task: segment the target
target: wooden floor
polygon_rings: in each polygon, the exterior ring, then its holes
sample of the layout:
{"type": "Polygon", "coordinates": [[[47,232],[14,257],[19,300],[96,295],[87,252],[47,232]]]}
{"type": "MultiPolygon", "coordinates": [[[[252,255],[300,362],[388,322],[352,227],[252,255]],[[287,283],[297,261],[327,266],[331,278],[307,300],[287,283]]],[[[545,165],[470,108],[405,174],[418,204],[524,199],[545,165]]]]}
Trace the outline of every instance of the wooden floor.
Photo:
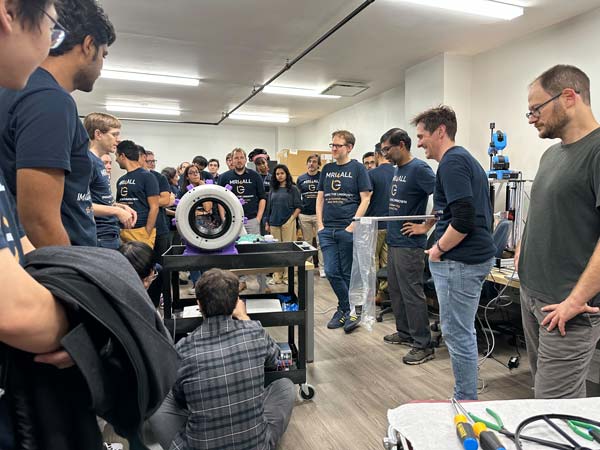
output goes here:
{"type": "MultiPolygon", "coordinates": [[[[289,426],[279,446],[280,450],[334,450],[344,449],[369,450],[382,449],[382,439],[387,433],[387,411],[412,400],[447,399],[452,395],[453,381],[448,353],[445,347],[437,349],[435,359],[419,366],[404,365],[400,358],[409,351],[409,347],[385,344],[382,336],[395,332],[395,323],[391,314],[386,315],[382,323],[376,323],[372,333],[361,327],[347,336],[342,329],[330,330],[325,327],[333,312],[319,313],[336,307],[337,302],[327,280],[319,278],[316,270],[315,283],[315,362],[309,365],[307,381],[315,387],[316,396],[310,401],[298,400],[289,426]]],[[[486,384],[486,388],[479,398],[483,400],[532,398],[528,365],[524,350],[522,350],[521,366],[511,372],[490,358],[486,361],[480,372],[486,384]]],[[[501,342],[494,355],[505,364],[509,357],[515,354],[515,349],[501,342]]],[[[287,329],[268,329],[277,341],[287,340],[287,329]]],[[[150,448],[159,450],[159,446],[155,444],[150,448]]],[[[120,438],[113,442],[123,442],[120,438]]]]}
{"type": "MultiPolygon", "coordinates": [[[[412,400],[447,399],[452,395],[453,381],[448,353],[445,347],[436,349],[436,359],[418,366],[409,366],[402,363],[401,358],[410,348],[403,346],[384,344],[383,336],[396,331],[392,314],[386,315],[383,323],[376,323],[372,332],[360,328],[348,336],[341,330],[328,330],[325,325],[333,313],[315,314],[315,362],[309,365],[309,383],[316,388],[316,395],[312,401],[297,401],[289,427],[280,445],[280,450],[382,449],[382,439],[387,433],[387,411],[412,400]]],[[[520,368],[511,371],[489,358],[482,367],[481,374],[487,385],[486,390],[479,397],[483,400],[532,398],[528,365],[523,351],[520,368]]],[[[315,276],[315,299],[317,312],[336,307],[335,297],[327,281],[315,276]]],[[[494,354],[504,363],[515,353],[514,349],[505,344],[494,354]]]]}

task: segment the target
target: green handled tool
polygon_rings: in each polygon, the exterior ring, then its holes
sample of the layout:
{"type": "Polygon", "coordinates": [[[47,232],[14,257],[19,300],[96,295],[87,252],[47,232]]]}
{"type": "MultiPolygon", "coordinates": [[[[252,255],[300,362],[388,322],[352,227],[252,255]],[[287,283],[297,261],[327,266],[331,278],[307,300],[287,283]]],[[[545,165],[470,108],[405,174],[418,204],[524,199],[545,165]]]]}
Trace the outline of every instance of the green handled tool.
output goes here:
{"type": "MultiPolygon", "coordinates": [[[[472,413],[468,413],[468,415],[473,421],[483,423],[490,429],[496,431],[514,441],[515,434],[506,429],[500,416],[493,410],[489,408],[486,408],[486,412],[495,420],[495,423],[483,419],[472,413]]],[[[568,445],[550,441],[544,439],[528,436],[521,435],[519,439],[540,444],[550,448],[554,448],[558,450],[572,450],[573,447],[568,445]]]]}

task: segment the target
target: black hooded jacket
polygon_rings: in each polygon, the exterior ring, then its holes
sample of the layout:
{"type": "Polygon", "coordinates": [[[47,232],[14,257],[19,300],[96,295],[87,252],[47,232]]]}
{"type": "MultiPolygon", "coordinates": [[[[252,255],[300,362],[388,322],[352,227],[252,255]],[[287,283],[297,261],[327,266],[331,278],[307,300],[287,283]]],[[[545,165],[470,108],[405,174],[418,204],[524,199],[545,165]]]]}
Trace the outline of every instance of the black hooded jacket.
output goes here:
{"type": "Polygon", "coordinates": [[[14,351],[9,374],[9,390],[15,406],[18,449],[37,450],[102,449],[102,443],[96,420],[96,414],[111,423],[117,433],[129,439],[131,450],[146,449],[140,438],[142,423],[159,407],[175,381],[178,367],[178,357],[170,339],[138,276],[127,260],[117,251],[90,247],[45,247],[26,255],[25,268],[33,278],[46,287],[67,309],[72,330],[60,341],[75,363],[75,367],[61,370],[49,365],[34,363],[32,354],[14,351]]]}

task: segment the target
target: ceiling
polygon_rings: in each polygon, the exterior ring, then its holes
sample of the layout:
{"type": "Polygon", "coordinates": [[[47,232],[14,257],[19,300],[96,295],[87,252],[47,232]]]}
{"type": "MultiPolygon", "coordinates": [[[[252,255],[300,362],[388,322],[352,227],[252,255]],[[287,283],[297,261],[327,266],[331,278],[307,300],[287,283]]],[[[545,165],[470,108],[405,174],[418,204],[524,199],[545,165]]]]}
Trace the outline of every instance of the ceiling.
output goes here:
{"type": "MultiPolygon", "coordinates": [[[[105,68],[196,77],[201,79],[200,87],[181,87],[99,78],[92,93],[75,93],[81,115],[104,110],[107,100],[178,106],[184,111],[176,120],[210,122],[219,121],[222,112],[231,110],[252,92],[253,86],[262,84],[363,2],[358,0],[172,0],[168,2],[153,0],[99,0],[117,29],[117,40],[109,50],[105,68]]],[[[288,113],[291,119],[288,126],[298,126],[371,97],[400,84],[407,68],[443,52],[472,55],[599,7],[598,0],[513,0],[509,2],[527,7],[524,16],[508,22],[420,6],[396,0],[377,0],[272,84],[321,90],[338,80],[367,82],[370,88],[356,97],[337,99],[318,99],[259,94],[240,110],[246,112],[288,113]]],[[[122,112],[121,117],[163,119],[170,118],[122,112]]]]}

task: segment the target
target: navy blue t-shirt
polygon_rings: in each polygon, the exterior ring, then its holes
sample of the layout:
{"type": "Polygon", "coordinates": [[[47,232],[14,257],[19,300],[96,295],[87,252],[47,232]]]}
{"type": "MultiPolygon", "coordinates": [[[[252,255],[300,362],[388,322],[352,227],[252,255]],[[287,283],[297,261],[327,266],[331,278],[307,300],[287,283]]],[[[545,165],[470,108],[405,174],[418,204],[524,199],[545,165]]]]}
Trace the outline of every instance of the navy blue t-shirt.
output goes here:
{"type": "MultiPolygon", "coordinates": [[[[8,192],[4,178],[0,170],[0,249],[8,248],[11,252],[18,260],[20,264],[23,264],[23,251],[21,245],[20,240],[25,234],[18,221],[16,209],[12,195],[8,192]]],[[[0,430],[4,431],[0,439],[0,447],[14,448],[14,439],[13,426],[11,418],[13,416],[9,412],[12,406],[7,400],[7,395],[0,397],[0,430]]],[[[7,363],[5,360],[5,354],[6,349],[4,344],[0,343],[0,370],[3,369],[2,365],[7,363]]]]}
{"type": "Polygon", "coordinates": [[[150,172],[142,168],[138,168],[120,177],[116,184],[117,192],[117,202],[125,204],[135,210],[137,214],[137,221],[133,228],[145,227],[147,222],[149,211],[148,197],[154,196],[158,196],[160,192],[157,180],[150,172]]]}
{"type": "MultiPolygon", "coordinates": [[[[373,191],[370,201],[370,203],[365,216],[376,217],[384,217],[388,215],[390,196],[390,191],[392,179],[394,172],[394,167],[392,164],[384,163],[377,167],[368,171],[368,175],[372,185],[373,191]]],[[[380,221],[378,224],[378,230],[387,229],[387,222],[380,221]]]]}
{"type": "Polygon", "coordinates": [[[272,190],[269,194],[266,217],[270,226],[280,227],[288,221],[295,209],[301,208],[301,199],[299,191],[294,185],[289,190],[285,188],[280,188],[276,190],[272,190]]]}
{"type": "Polygon", "coordinates": [[[355,160],[351,160],[347,163],[342,165],[335,163],[329,163],[324,167],[319,180],[318,190],[323,192],[324,197],[323,212],[323,223],[326,228],[345,228],[349,226],[355,216],[361,201],[360,193],[372,191],[372,187],[366,169],[362,164],[355,160]]]}
{"type": "Polygon", "coordinates": [[[60,169],[65,171],[64,190],[61,207],[62,222],[73,245],[96,246],[96,226],[93,214],[91,195],[89,188],[92,166],[88,153],[89,138],[79,118],[75,102],[71,95],[59,85],[52,75],[42,68],[38,68],[30,78],[24,90],[17,92],[0,88],[0,121],[2,125],[0,143],[0,167],[4,173],[9,191],[16,197],[16,175],[18,169],[60,169]]]}
{"type": "MultiPolygon", "coordinates": [[[[433,171],[427,163],[416,158],[402,166],[396,167],[392,178],[388,214],[392,216],[425,215],[427,206],[428,197],[434,192],[436,179],[433,171]]],[[[427,235],[415,235],[410,237],[402,234],[402,227],[405,221],[393,221],[388,223],[387,234],[387,242],[390,247],[413,248],[426,248],[427,235]]],[[[423,221],[413,221],[419,223],[423,221]]]]}
{"type": "MultiPolygon", "coordinates": [[[[103,161],[96,155],[90,151],[89,155],[92,162],[92,174],[90,182],[90,190],[93,203],[101,205],[110,206],[114,205],[114,199],[110,185],[110,178],[105,168],[103,161]]],[[[97,237],[119,234],[119,219],[115,216],[110,216],[100,217],[96,217],[97,237]]]]}
{"type": "Polygon", "coordinates": [[[18,259],[21,265],[23,261],[23,252],[20,241],[25,235],[24,231],[19,223],[14,199],[7,189],[5,180],[0,170],[0,249],[8,248],[18,259]]]}
{"type": "Polygon", "coordinates": [[[271,182],[272,176],[269,172],[265,175],[259,173],[259,174],[263,181],[263,186],[266,194],[267,193],[269,192],[271,187],[271,182]]]}
{"type": "MultiPolygon", "coordinates": [[[[156,224],[157,236],[168,234],[169,230],[169,223],[165,212],[165,208],[161,207],[160,206],[156,224]]],[[[152,175],[156,178],[159,188],[159,193],[166,192],[171,193],[171,188],[169,183],[166,177],[157,171],[151,170],[152,175]]]]}
{"type": "Polygon", "coordinates": [[[300,175],[297,180],[297,184],[302,196],[302,203],[301,214],[310,215],[316,215],[316,201],[318,193],[318,187],[320,176],[320,172],[317,172],[314,176],[307,173],[300,175]]]}
{"type": "Polygon", "coordinates": [[[477,160],[463,147],[455,146],[445,153],[438,167],[434,197],[434,211],[443,210],[443,215],[436,225],[435,234],[436,240],[440,239],[453,219],[448,205],[460,199],[472,199],[475,210],[475,228],[455,247],[443,255],[444,259],[452,260],[470,264],[476,264],[484,262],[495,255],[495,245],[491,234],[493,215],[489,194],[489,184],[487,175],[477,160]]]}
{"type": "Polygon", "coordinates": [[[224,186],[228,184],[232,186],[232,192],[239,198],[244,200],[243,208],[244,214],[248,219],[252,219],[256,218],[258,211],[258,205],[260,200],[266,198],[262,177],[256,171],[246,168],[243,174],[239,175],[233,169],[226,172],[219,177],[219,185],[224,186]]]}

